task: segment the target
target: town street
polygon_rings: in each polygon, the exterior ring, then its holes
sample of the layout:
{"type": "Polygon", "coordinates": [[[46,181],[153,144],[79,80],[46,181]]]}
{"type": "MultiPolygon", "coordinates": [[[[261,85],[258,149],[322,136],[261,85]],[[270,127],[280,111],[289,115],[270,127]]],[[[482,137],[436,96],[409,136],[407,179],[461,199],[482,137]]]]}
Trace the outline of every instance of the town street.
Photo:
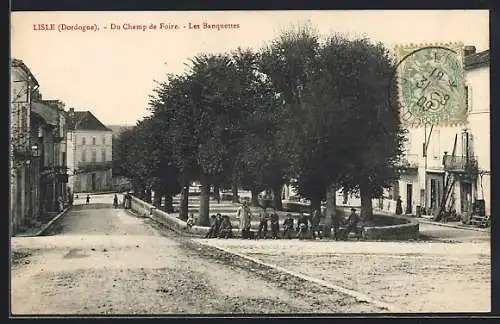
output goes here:
{"type": "Polygon", "coordinates": [[[12,238],[13,260],[11,290],[12,313],[17,314],[151,314],[186,313],[291,313],[386,312],[377,304],[362,302],[324,286],[295,279],[282,272],[274,272],[247,262],[228,253],[237,253],[304,275],[357,292],[403,311],[414,312],[441,312],[490,311],[490,258],[489,233],[478,232],[426,224],[420,224],[427,240],[443,240],[459,243],[427,242],[350,242],[279,240],[211,240],[183,238],[158,227],[146,218],[139,218],[125,210],[112,208],[113,195],[95,195],[87,206],[83,195],[74,201],[78,204],[54,226],[49,236],[33,237],[16,237],[12,238]]]}
{"type": "MultiPolygon", "coordinates": [[[[57,223],[51,235],[38,237],[12,237],[13,263],[11,274],[11,302],[13,314],[157,314],[180,313],[264,313],[383,312],[384,310],[322,287],[288,278],[284,280],[281,274],[253,268],[223,253],[158,230],[146,219],[136,217],[124,210],[111,208],[112,195],[93,196],[89,205],[77,205],[57,223]]],[[[78,203],[84,202],[79,198],[78,203]]]]}

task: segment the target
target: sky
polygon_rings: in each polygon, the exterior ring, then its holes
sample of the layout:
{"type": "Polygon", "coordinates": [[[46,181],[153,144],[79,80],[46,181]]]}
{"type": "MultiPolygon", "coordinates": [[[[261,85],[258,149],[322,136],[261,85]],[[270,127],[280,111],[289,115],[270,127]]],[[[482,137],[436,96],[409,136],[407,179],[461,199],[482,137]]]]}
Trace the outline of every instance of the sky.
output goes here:
{"type": "Polygon", "coordinates": [[[259,48],[277,36],[282,30],[298,24],[309,23],[322,35],[338,32],[346,34],[350,37],[365,36],[390,48],[398,44],[429,44],[439,42],[461,42],[466,45],[475,45],[478,51],[489,49],[489,14],[487,10],[394,10],[390,11],[374,10],[337,10],[333,11],[264,11],[116,12],[12,12],[11,17],[11,56],[24,61],[38,81],[44,99],[58,99],[76,110],[90,110],[106,125],[132,125],[147,115],[148,102],[157,81],[165,81],[167,73],[183,73],[189,58],[199,53],[218,53],[242,47],[259,48]],[[237,28],[219,30],[203,29],[203,22],[211,24],[231,24],[237,28]],[[71,26],[97,26],[97,31],[59,30],[62,25],[71,26]],[[54,24],[56,30],[41,30],[39,24],[54,24]],[[126,29],[125,24],[147,26],[145,30],[137,29],[126,29]],[[163,26],[178,25],[180,29],[159,28],[163,22],[163,26]],[[201,29],[189,29],[190,25],[200,25],[201,29]],[[156,25],[157,29],[149,29],[149,25],[156,25]],[[112,30],[113,25],[122,27],[112,30]]]}

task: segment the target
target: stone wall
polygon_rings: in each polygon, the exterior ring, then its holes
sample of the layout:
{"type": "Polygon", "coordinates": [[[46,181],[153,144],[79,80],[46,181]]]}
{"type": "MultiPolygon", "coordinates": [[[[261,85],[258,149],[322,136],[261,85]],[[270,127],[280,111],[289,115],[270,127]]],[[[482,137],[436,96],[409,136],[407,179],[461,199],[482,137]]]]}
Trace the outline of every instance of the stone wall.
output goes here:
{"type": "MultiPolygon", "coordinates": [[[[419,229],[419,225],[417,220],[403,216],[397,216],[380,212],[374,212],[375,217],[385,218],[388,224],[394,224],[387,226],[379,226],[365,227],[364,238],[367,240],[414,240],[418,239],[419,229]]],[[[150,218],[166,227],[179,233],[201,236],[206,235],[209,229],[208,227],[194,226],[188,230],[185,222],[177,218],[177,214],[169,214],[135,197],[132,197],[131,209],[136,213],[141,216],[150,218]]],[[[350,214],[349,208],[339,208],[338,211],[342,216],[346,217],[350,214]]],[[[241,236],[240,230],[233,227],[233,235],[237,237],[241,236]]]]}

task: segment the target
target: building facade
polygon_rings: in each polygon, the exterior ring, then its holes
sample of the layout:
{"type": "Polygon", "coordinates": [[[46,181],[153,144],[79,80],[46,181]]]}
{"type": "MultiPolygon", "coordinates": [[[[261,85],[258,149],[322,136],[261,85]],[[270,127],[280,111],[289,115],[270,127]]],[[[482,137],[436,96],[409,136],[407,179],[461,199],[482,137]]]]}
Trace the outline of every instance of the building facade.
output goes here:
{"type": "Polygon", "coordinates": [[[66,147],[66,128],[64,106],[62,102],[51,100],[40,100],[32,104],[32,140],[39,149],[38,156],[39,158],[35,160],[37,165],[38,171],[34,176],[35,180],[38,184],[37,188],[40,199],[40,203],[38,207],[40,216],[49,215],[60,212],[68,198],[66,186],[67,182],[66,147]]]}
{"type": "Polygon", "coordinates": [[[68,125],[67,142],[67,160],[69,171],[68,185],[73,193],[86,192],[101,192],[111,190],[113,186],[112,169],[112,131],[104,125],[89,111],[75,111],[72,107],[67,113],[68,125]]]}
{"type": "Polygon", "coordinates": [[[23,225],[36,215],[36,210],[33,208],[36,197],[32,197],[32,178],[33,168],[31,164],[33,155],[30,134],[30,115],[32,99],[39,86],[38,82],[24,62],[14,58],[11,62],[11,95],[9,133],[9,171],[10,175],[9,180],[9,206],[11,233],[15,233],[19,227],[23,225]]]}
{"type": "Polygon", "coordinates": [[[468,46],[464,49],[465,90],[466,96],[464,104],[467,108],[468,116],[466,124],[455,126],[431,126],[408,129],[407,141],[405,145],[405,153],[402,160],[405,170],[400,179],[394,186],[392,192],[392,199],[400,197],[402,201],[403,213],[414,214],[420,213],[430,215],[435,215],[441,210],[454,211],[463,217],[477,212],[476,208],[482,209],[478,213],[490,214],[490,137],[489,60],[489,50],[477,54],[474,47],[468,46]]]}

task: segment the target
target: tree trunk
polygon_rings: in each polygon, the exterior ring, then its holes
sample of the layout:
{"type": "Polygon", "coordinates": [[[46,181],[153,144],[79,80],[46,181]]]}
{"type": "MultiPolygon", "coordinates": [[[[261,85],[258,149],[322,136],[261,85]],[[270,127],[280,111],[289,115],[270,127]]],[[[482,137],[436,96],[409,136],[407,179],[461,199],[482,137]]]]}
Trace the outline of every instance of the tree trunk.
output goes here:
{"type": "Polygon", "coordinates": [[[336,207],[336,188],[335,184],[332,184],[327,187],[326,196],[326,209],[325,218],[324,225],[325,223],[324,230],[324,237],[331,237],[331,228],[333,224],[335,219],[338,217],[336,207]]]}
{"type": "Polygon", "coordinates": [[[198,224],[201,226],[209,226],[210,224],[209,219],[210,189],[210,185],[204,182],[201,185],[200,200],[199,211],[198,220],[198,224]]]}
{"type": "Polygon", "coordinates": [[[373,219],[372,195],[372,191],[370,186],[367,184],[360,185],[361,210],[360,217],[363,221],[372,221],[373,219]]]}
{"type": "Polygon", "coordinates": [[[214,185],[214,199],[216,200],[220,200],[220,190],[219,185],[214,185]]]}
{"type": "Polygon", "coordinates": [[[188,210],[189,186],[188,184],[184,184],[182,188],[181,195],[180,208],[179,219],[183,220],[187,220],[188,218],[188,210]]]}
{"type": "Polygon", "coordinates": [[[236,176],[233,176],[232,185],[232,202],[235,203],[239,202],[238,189],[238,182],[236,176]]]}
{"type": "Polygon", "coordinates": [[[159,191],[155,191],[155,194],[153,204],[156,208],[160,209],[161,205],[161,203],[163,195],[159,191]]]}
{"type": "Polygon", "coordinates": [[[282,211],[283,209],[281,197],[282,184],[273,187],[273,200],[274,208],[279,211],[282,211]]]}
{"type": "Polygon", "coordinates": [[[310,208],[312,213],[315,210],[319,209],[320,211],[321,205],[321,199],[317,198],[312,198],[311,201],[310,208]]]}
{"type": "Polygon", "coordinates": [[[258,198],[258,194],[259,192],[257,190],[253,189],[251,191],[251,204],[254,206],[258,206],[259,204],[258,198]]]}
{"type": "MultiPolygon", "coordinates": [[[[165,198],[165,211],[168,213],[172,213],[174,212],[173,203],[173,199],[172,195],[166,195],[165,198]]],[[[186,213],[187,216],[187,211],[186,213]]],[[[187,210],[187,208],[185,209],[187,210]]]]}

